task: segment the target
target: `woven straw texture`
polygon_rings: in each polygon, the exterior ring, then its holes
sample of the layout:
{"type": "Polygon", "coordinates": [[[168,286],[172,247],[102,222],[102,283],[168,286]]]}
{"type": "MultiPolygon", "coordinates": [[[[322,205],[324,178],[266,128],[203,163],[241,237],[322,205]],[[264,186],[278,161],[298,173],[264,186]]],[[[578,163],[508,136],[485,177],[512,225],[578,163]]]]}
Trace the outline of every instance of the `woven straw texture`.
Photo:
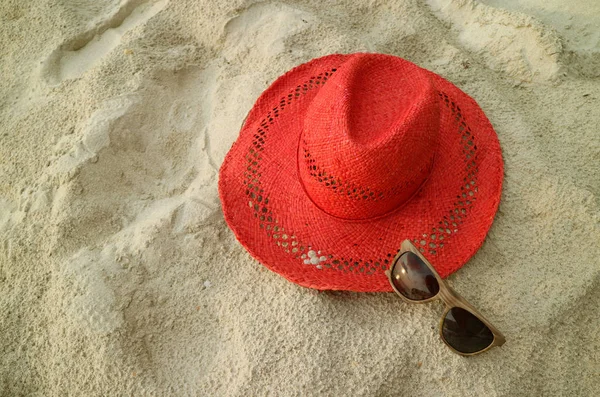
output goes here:
{"type": "Polygon", "coordinates": [[[444,278],[466,263],[482,244],[499,205],[503,173],[501,150],[493,127],[475,101],[447,80],[400,58],[388,55],[356,53],[347,55],[335,54],[316,59],[295,68],[279,78],[260,96],[248,115],[237,140],[228,153],[220,170],[219,189],[225,219],[242,245],[266,267],[303,286],[319,289],[362,291],[392,291],[384,273],[404,239],[411,239],[444,278]]]}

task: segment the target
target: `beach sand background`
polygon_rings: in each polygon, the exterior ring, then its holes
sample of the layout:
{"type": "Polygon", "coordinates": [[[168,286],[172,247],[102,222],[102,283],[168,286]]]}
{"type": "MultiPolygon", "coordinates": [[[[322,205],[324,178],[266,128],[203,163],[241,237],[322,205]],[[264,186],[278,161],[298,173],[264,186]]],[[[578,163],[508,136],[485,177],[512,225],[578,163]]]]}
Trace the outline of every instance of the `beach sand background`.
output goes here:
{"type": "Polygon", "coordinates": [[[0,396],[204,395],[209,396],[593,396],[600,390],[600,131],[600,4],[593,0],[525,0],[334,1],[263,2],[191,0],[3,1],[0,7],[0,396]],[[408,305],[391,293],[320,292],[302,288],[263,268],[238,243],[224,222],[217,192],[218,169],[253,101],[275,78],[296,65],[332,52],[380,52],[401,56],[446,77],[478,101],[497,130],[505,162],[505,181],[499,212],[482,249],[448,281],[506,334],[507,344],[470,359],[453,354],[439,339],[437,328],[442,305],[408,305]]]}

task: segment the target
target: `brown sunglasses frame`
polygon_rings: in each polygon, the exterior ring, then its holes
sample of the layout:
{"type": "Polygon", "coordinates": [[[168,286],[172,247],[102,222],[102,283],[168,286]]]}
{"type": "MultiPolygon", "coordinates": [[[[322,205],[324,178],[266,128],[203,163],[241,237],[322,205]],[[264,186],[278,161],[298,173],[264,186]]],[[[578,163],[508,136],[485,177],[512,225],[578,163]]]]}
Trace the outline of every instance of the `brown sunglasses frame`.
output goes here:
{"type": "Polygon", "coordinates": [[[440,299],[444,302],[446,306],[439,323],[439,335],[443,342],[454,352],[460,355],[466,356],[470,356],[482,353],[490,349],[495,346],[500,346],[504,344],[506,340],[502,333],[487,320],[469,303],[446,283],[431,264],[409,240],[404,240],[401,245],[401,249],[394,258],[391,266],[385,272],[394,291],[405,301],[411,303],[426,303],[440,299]],[[470,312],[480,320],[492,331],[494,338],[491,344],[485,348],[479,351],[471,353],[463,353],[453,348],[444,338],[442,332],[443,322],[447,314],[453,307],[459,307],[470,312]],[[438,293],[434,296],[428,299],[422,300],[411,300],[407,298],[398,291],[392,281],[392,271],[399,258],[406,252],[411,252],[417,255],[428,267],[437,279],[440,288],[438,293]]]}

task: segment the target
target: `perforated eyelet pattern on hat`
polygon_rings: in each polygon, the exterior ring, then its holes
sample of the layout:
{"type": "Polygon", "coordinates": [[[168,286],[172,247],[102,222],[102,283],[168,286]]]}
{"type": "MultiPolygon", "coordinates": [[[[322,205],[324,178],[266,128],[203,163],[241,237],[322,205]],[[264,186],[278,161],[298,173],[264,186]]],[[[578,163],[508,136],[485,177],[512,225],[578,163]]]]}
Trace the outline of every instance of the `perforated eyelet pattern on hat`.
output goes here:
{"type": "Polygon", "coordinates": [[[254,135],[254,139],[246,155],[247,165],[243,182],[246,187],[246,195],[249,199],[248,206],[259,224],[259,228],[264,230],[277,246],[281,247],[286,253],[292,254],[298,259],[302,259],[304,263],[314,265],[320,270],[324,266],[331,267],[330,263],[320,264],[333,256],[323,256],[319,250],[318,260],[313,259],[314,251],[309,243],[300,243],[292,231],[286,231],[285,227],[280,225],[269,204],[269,198],[261,186],[260,163],[262,159],[260,153],[264,150],[270,126],[276,123],[276,119],[292,102],[303,94],[317,87],[322,86],[336,69],[334,68],[329,71],[321,73],[299,85],[286,96],[281,98],[278,105],[265,115],[254,135]]]}
{"type": "MultiPolygon", "coordinates": [[[[338,191],[331,198],[353,195],[352,200],[366,200],[376,204],[378,191],[369,186],[351,185],[343,175],[336,175],[321,164],[302,143],[302,116],[347,57],[336,55],[324,62],[329,68],[316,69],[317,60],[291,71],[276,82],[259,99],[222,167],[219,188],[226,219],[244,246],[261,262],[271,269],[304,286],[321,289],[347,289],[357,291],[382,291],[391,289],[383,271],[389,268],[402,240],[409,238],[432,262],[442,277],[459,268],[479,246],[493,218],[499,198],[502,174],[502,163],[498,142],[490,123],[474,101],[453,85],[440,77],[433,76],[437,89],[434,94],[439,108],[444,142],[433,161],[432,180],[424,183],[404,207],[373,220],[346,220],[333,217],[319,209],[302,190],[295,169],[304,168],[313,172],[307,176],[331,191],[338,191]]],[[[374,179],[384,169],[373,172],[374,179]]]]}
{"type": "MultiPolygon", "coordinates": [[[[309,171],[312,178],[330,189],[335,193],[341,195],[345,195],[351,199],[356,200],[363,200],[378,201],[397,194],[403,189],[408,189],[412,190],[418,187],[417,179],[410,180],[401,185],[393,186],[386,190],[378,190],[365,186],[358,185],[331,174],[320,166],[314,158],[312,158],[309,150],[306,146],[304,141],[303,149],[305,166],[309,171]]],[[[427,166],[423,166],[415,171],[420,174],[425,174],[429,172],[434,159],[434,154],[432,154],[427,166]]]]}
{"type": "MultiPolygon", "coordinates": [[[[391,260],[398,251],[388,253],[375,259],[346,257],[338,255],[326,254],[320,250],[316,251],[308,242],[301,243],[292,232],[279,225],[279,221],[269,206],[269,197],[263,197],[264,189],[260,188],[260,156],[269,127],[284,109],[286,104],[290,105],[294,98],[298,98],[300,94],[314,88],[318,80],[322,85],[336,69],[318,75],[298,87],[285,98],[280,99],[279,105],[266,115],[259,127],[246,157],[248,166],[244,181],[247,186],[246,194],[249,198],[249,207],[258,221],[260,229],[264,229],[268,236],[272,238],[275,244],[307,265],[313,265],[318,269],[328,268],[346,272],[356,272],[370,275],[388,268],[391,260]]],[[[452,209],[438,223],[438,227],[432,228],[430,233],[423,233],[412,240],[421,253],[436,256],[438,248],[444,248],[444,240],[455,233],[468,215],[468,209],[476,199],[477,188],[476,183],[477,167],[476,169],[477,147],[474,142],[474,136],[458,105],[445,92],[439,92],[440,102],[452,112],[456,126],[456,132],[460,134],[463,145],[462,150],[466,168],[470,172],[463,179],[464,183],[452,209]]],[[[322,171],[315,165],[308,152],[304,149],[306,165],[311,168],[312,174],[333,189],[338,187],[341,194],[353,195],[357,199],[376,199],[385,193],[381,191],[376,195],[368,189],[360,188],[346,184],[322,171]]]]}
{"type": "Polygon", "coordinates": [[[457,131],[461,138],[462,146],[462,153],[464,157],[465,166],[468,171],[467,177],[463,177],[463,185],[460,189],[460,194],[457,195],[452,209],[438,222],[438,226],[432,228],[431,233],[424,233],[419,237],[412,240],[421,253],[432,255],[437,255],[437,249],[444,247],[444,239],[459,231],[459,227],[463,224],[470,208],[476,199],[476,194],[478,190],[476,183],[477,174],[478,170],[476,166],[477,154],[477,148],[472,130],[463,116],[460,107],[445,93],[439,92],[441,103],[451,111],[457,126],[457,131]]]}

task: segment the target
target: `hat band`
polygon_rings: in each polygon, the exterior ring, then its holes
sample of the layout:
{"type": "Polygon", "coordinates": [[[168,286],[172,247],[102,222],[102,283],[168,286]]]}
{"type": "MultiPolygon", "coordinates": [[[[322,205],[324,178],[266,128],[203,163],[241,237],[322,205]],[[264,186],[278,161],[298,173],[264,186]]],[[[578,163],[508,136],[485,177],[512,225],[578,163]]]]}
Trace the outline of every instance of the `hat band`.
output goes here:
{"type": "Polygon", "coordinates": [[[305,193],[316,207],[329,215],[342,220],[355,221],[371,220],[384,217],[405,206],[421,189],[426,184],[435,161],[436,152],[432,151],[428,160],[419,170],[415,170],[414,174],[421,177],[412,179],[384,190],[370,187],[347,180],[331,174],[322,167],[318,163],[312,156],[304,141],[300,138],[298,148],[297,170],[301,184],[305,193]],[[307,188],[307,184],[318,187],[314,189],[307,188]]]}
{"type": "MultiPolygon", "coordinates": [[[[435,152],[432,156],[426,177],[417,185],[413,192],[400,202],[386,211],[363,217],[346,217],[328,211],[319,203],[314,200],[307,190],[302,178],[300,178],[300,183],[305,194],[314,205],[322,211],[330,216],[344,221],[355,222],[371,221],[386,217],[401,209],[409,203],[414,197],[418,195],[421,190],[426,184],[429,178],[430,172],[435,162],[435,152]]],[[[348,186],[355,186],[350,184],[341,182],[336,185],[336,179],[331,176],[328,178],[321,177],[317,179],[336,192],[341,195],[345,194],[352,199],[357,200],[377,200],[377,198],[383,198],[383,192],[379,192],[376,196],[368,187],[360,191],[354,187],[348,188],[348,186]]],[[[300,174],[300,161],[297,161],[297,170],[299,176],[300,174]]],[[[299,144],[299,154],[302,149],[299,144]]],[[[318,175],[314,171],[311,175],[318,175]]],[[[318,170],[318,167],[312,171],[318,170]]]]}

